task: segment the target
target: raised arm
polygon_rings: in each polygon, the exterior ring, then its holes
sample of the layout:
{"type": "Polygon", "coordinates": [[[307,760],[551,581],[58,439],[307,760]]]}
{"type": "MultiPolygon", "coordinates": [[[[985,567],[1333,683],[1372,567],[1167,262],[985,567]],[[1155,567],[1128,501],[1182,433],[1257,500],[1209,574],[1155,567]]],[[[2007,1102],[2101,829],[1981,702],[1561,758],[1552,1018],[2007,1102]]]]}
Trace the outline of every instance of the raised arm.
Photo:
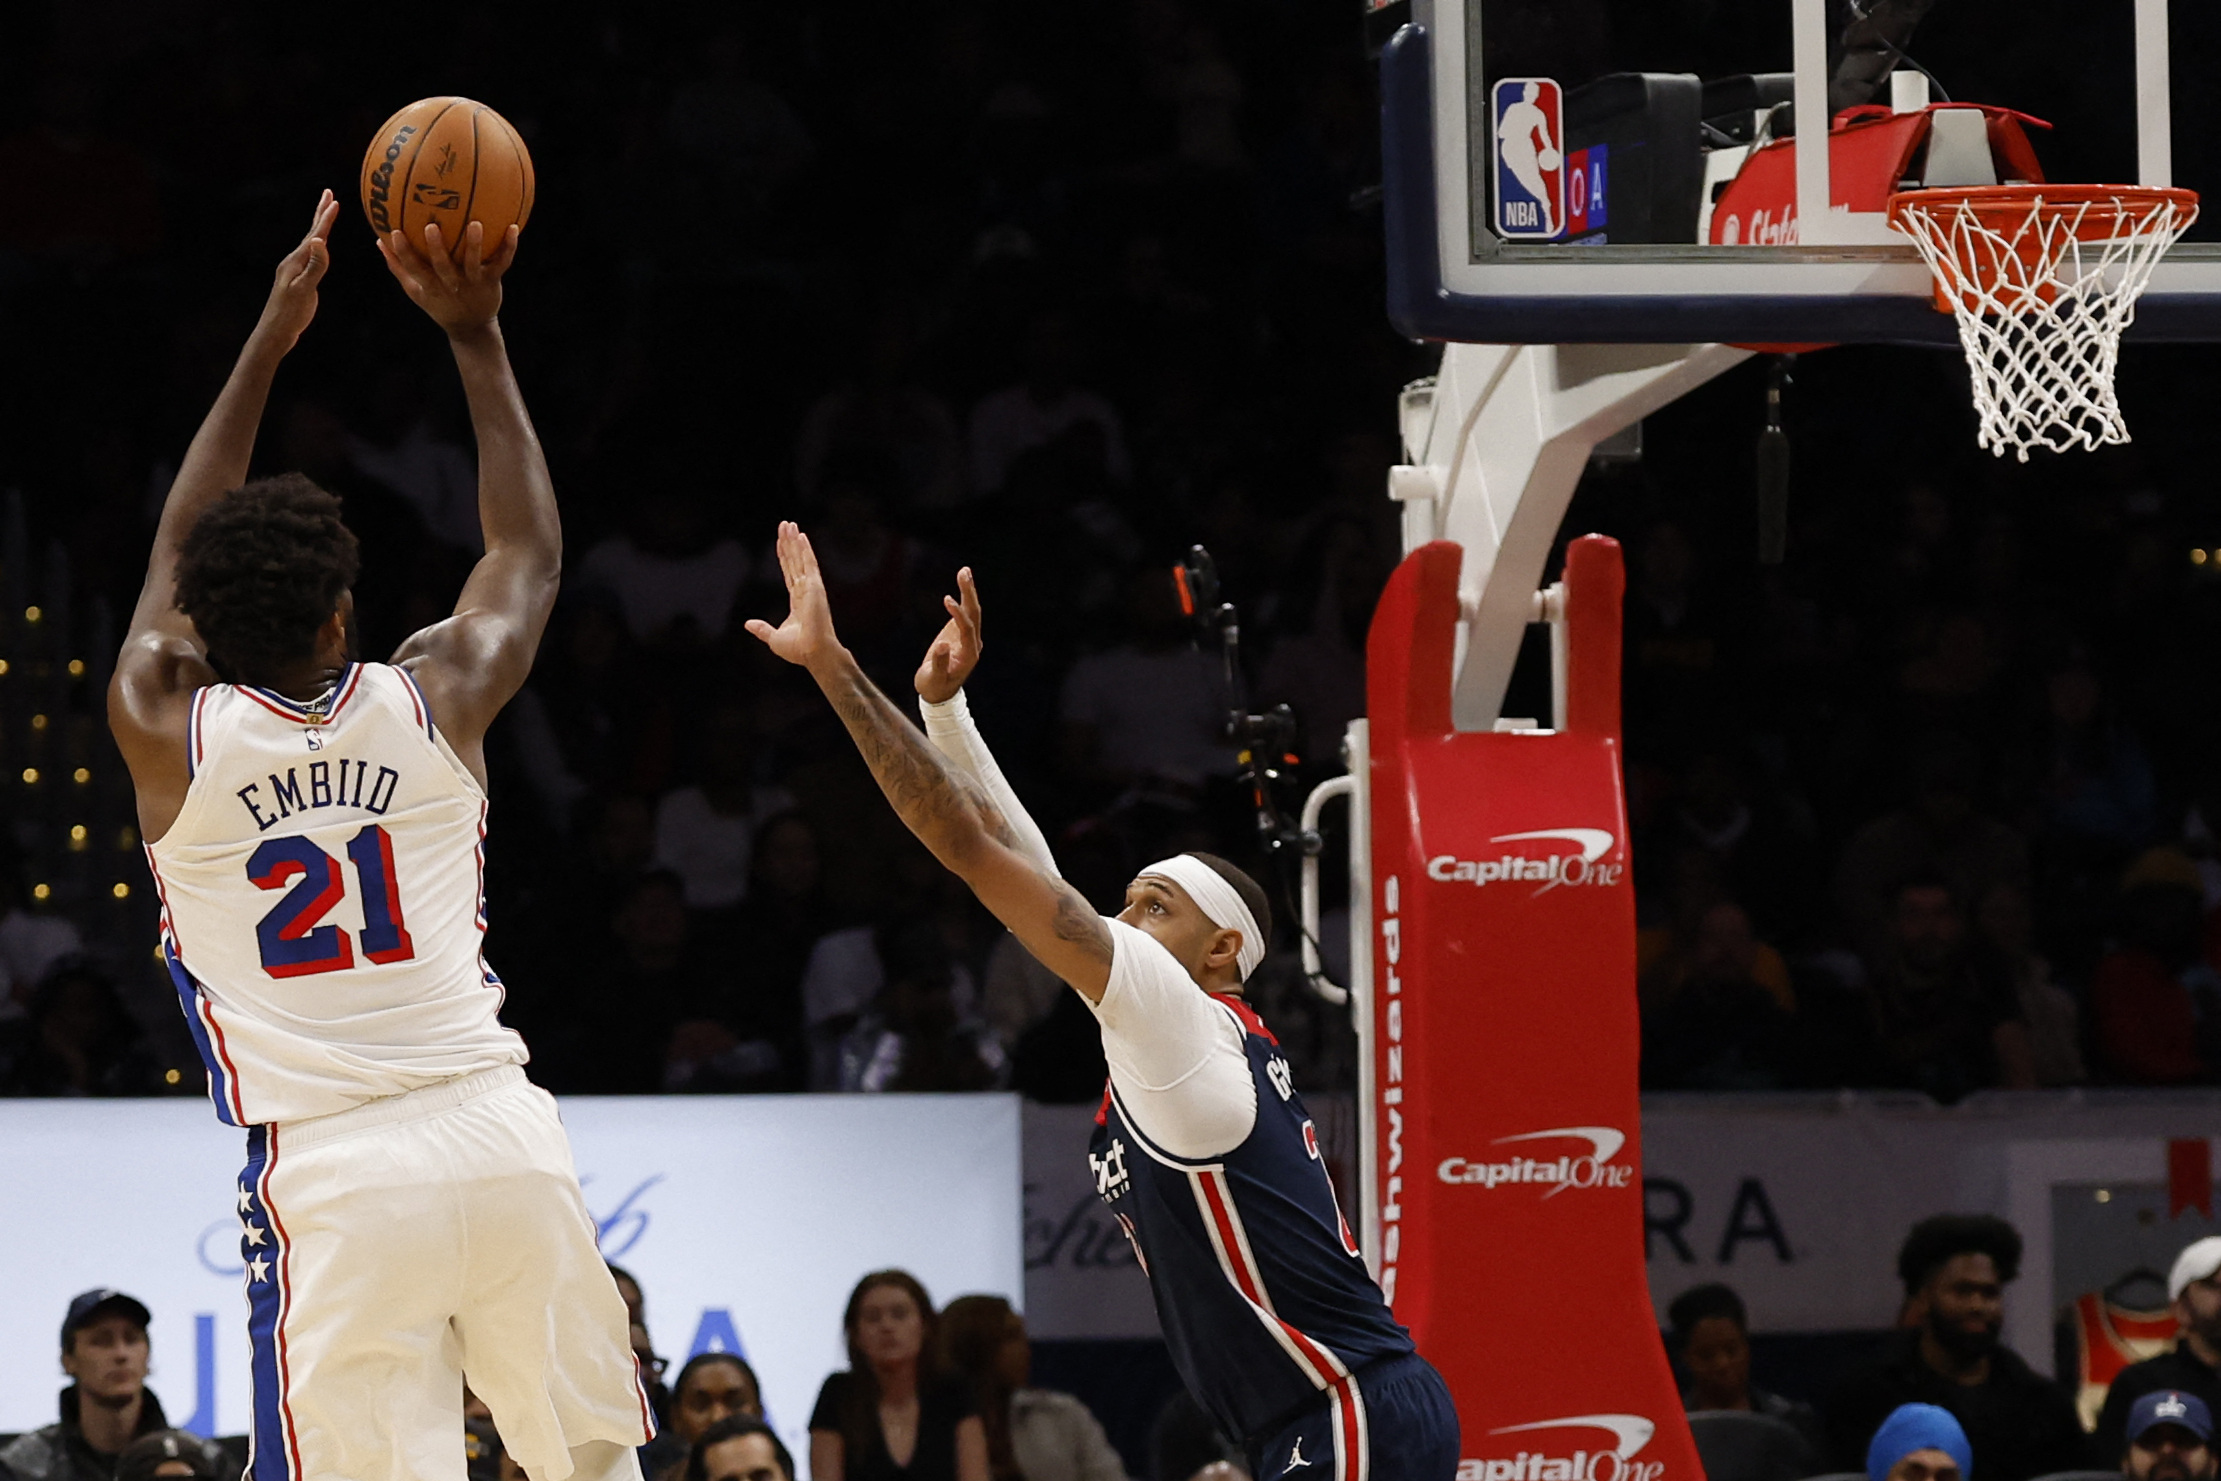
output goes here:
{"type": "Polygon", "coordinates": [[[477,443],[480,515],[486,551],[467,578],[452,616],[407,638],[393,657],[421,686],[442,734],[483,783],[483,739],[494,718],[525,682],[557,593],[562,555],[560,520],[545,460],[508,360],[497,317],[502,300],[501,280],[518,251],[519,229],[512,226],[492,259],[481,262],[483,226],[471,222],[458,264],[450,255],[436,225],[427,226],[421,248],[396,230],[378,243],[385,261],[410,297],[446,332],[464,387],[477,443]]]}
{"type": "Polygon", "coordinates": [[[319,284],[329,264],[328,236],[339,209],[330,190],[322,193],[307,234],[278,265],[269,298],[224,387],[189,446],[160,515],[145,581],[133,612],[108,695],[110,724],[138,789],[143,820],[173,817],[188,783],[185,738],[191,692],[216,680],[196,629],[176,606],[176,572],[181,542],[208,505],[246,481],[254,443],[277,367],[316,314],[319,284]]]}
{"type": "Polygon", "coordinates": [[[1062,876],[1045,838],[1007,782],[971,716],[962,688],[982,654],[981,607],[972,570],[967,566],[958,572],[959,597],[942,598],[950,617],[930,647],[914,678],[926,735],[943,757],[971,780],[1001,814],[1015,834],[1018,851],[1052,877],[1062,876]]]}
{"type": "Polygon", "coordinates": [[[1017,834],[998,808],[962,770],[951,764],[864,674],[835,633],[818,564],[806,536],[790,521],[779,527],[777,551],[790,599],[790,614],[778,628],[754,619],[746,627],[782,658],[807,668],[841,718],[879,785],[907,827],[1012,931],[1034,956],[1091,1001],[1100,999],[1108,982],[1113,947],[1107,926],[1076,890],[1025,856],[1017,834]]]}

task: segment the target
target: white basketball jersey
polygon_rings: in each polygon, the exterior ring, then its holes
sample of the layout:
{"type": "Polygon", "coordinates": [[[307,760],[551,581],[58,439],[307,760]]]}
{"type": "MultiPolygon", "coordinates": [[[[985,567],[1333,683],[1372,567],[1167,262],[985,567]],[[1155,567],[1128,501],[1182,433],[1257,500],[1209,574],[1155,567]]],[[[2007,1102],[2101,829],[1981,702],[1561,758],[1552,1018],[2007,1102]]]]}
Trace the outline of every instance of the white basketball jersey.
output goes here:
{"type": "Polygon", "coordinates": [[[352,664],[319,705],[303,705],[263,688],[216,684],[195,693],[188,739],[190,782],[182,812],[148,853],[163,906],[163,949],[209,1074],[211,1096],[223,1121],[240,1126],[313,1117],[528,1058],[522,1039],[497,1021],[504,990],[482,957],[485,793],[438,732],[418,686],[399,667],[352,664]]]}

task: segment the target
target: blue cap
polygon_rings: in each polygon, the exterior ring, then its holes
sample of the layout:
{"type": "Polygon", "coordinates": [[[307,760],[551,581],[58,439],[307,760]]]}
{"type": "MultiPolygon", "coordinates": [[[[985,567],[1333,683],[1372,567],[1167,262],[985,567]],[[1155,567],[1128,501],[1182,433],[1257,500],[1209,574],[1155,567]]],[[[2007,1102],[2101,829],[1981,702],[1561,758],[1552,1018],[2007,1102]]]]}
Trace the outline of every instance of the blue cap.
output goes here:
{"type": "Polygon", "coordinates": [[[129,1317],[143,1329],[150,1323],[151,1315],[147,1307],[136,1299],[112,1288],[96,1288],[79,1294],[71,1300],[61,1328],[60,1342],[62,1351],[67,1354],[75,1332],[109,1310],[129,1317]]]}
{"type": "Polygon", "coordinates": [[[1971,1446],[1959,1421],[1947,1409],[1924,1403],[1908,1403],[1897,1408],[1882,1423],[1868,1447],[1866,1469],[1870,1481],[1884,1481],[1893,1467],[1907,1456],[1924,1449],[1942,1450],[1957,1463],[1963,1479],[1973,1477],[1973,1458],[1971,1446]]]}
{"type": "Polygon", "coordinates": [[[2143,1395],[2131,1406],[2126,1424],[2126,1438],[2133,1443],[2149,1430],[2160,1425],[2175,1425],[2188,1431],[2204,1443],[2212,1440],[2212,1418],[2207,1404],[2197,1396],[2173,1390],[2160,1390],[2143,1395]]]}

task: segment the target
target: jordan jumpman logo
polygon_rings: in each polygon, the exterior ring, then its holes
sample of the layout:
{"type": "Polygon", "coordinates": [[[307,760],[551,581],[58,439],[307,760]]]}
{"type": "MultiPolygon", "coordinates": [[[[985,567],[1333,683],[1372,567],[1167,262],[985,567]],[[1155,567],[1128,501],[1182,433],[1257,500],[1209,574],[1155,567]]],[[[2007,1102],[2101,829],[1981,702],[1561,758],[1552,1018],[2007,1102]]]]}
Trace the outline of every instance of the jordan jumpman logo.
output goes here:
{"type": "Polygon", "coordinates": [[[1281,1474],[1286,1475],[1300,1468],[1307,1467],[1310,1463],[1301,1453],[1301,1437],[1299,1436],[1292,1449],[1289,1460],[1281,1474]]]}

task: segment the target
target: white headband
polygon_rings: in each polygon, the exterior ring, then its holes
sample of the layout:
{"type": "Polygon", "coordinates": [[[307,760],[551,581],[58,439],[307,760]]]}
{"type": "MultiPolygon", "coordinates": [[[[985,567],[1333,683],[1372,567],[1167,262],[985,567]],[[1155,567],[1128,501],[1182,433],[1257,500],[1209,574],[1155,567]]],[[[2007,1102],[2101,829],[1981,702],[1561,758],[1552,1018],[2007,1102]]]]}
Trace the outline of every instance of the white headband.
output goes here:
{"type": "Polygon", "coordinates": [[[2221,1272],[2221,1236],[2207,1236],[2190,1244],[2180,1253],[2171,1270],[2168,1285],[2170,1303],[2179,1299],[2190,1284],[2221,1272]]]}
{"type": "Polygon", "coordinates": [[[1191,855],[1181,853],[1148,866],[1140,873],[1160,876],[1179,884],[1213,925],[1240,932],[1242,940],[1236,957],[1240,977],[1245,981],[1261,962],[1265,949],[1262,930],[1237,890],[1210,866],[1191,855]]]}

